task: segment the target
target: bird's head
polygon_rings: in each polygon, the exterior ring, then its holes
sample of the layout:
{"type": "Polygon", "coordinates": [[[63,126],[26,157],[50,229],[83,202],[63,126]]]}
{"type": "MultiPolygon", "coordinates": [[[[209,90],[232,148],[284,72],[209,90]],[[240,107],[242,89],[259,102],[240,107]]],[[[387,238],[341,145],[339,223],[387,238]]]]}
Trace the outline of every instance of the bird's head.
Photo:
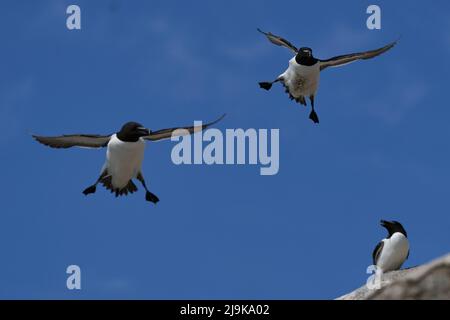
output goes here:
{"type": "Polygon", "coordinates": [[[303,47],[299,49],[297,54],[295,57],[295,59],[297,63],[302,65],[311,66],[315,64],[318,60],[313,56],[312,49],[308,47],[303,47]]]}
{"type": "Polygon", "coordinates": [[[139,123],[135,122],[127,122],[122,126],[121,130],[117,133],[117,137],[121,140],[127,142],[134,142],[138,141],[140,137],[146,136],[150,134],[150,130],[144,127],[139,123]]]}
{"type": "Polygon", "coordinates": [[[307,47],[303,47],[298,50],[298,56],[305,58],[311,58],[313,57],[312,50],[311,48],[307,47]]]}
{"type": "Polygon", "coordinates": [[[388,233],[389,233],[389,237],[393,235],[394,233],[398,232],[402,233],[406,238],[407,236],[407,235],[406,231],[400,222],[396,221],[391,221],[381,220],[380,223],[380,225],[387,229],[388,233]]]}

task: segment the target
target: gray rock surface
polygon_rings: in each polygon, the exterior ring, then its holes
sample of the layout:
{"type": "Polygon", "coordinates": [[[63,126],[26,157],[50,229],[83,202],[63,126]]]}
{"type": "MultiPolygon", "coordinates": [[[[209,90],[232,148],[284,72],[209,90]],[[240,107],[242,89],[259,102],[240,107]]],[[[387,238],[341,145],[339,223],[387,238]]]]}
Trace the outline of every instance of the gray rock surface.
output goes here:
{"type": "Polygon", "coordinates": [[[356,300],[403,299],[450,299],[450,254],[426,264],[412,268],[389,272],[382,276],[380,289],[370,289],[365,285],[352,292],[338,298],[336,300],[356,300]]]}

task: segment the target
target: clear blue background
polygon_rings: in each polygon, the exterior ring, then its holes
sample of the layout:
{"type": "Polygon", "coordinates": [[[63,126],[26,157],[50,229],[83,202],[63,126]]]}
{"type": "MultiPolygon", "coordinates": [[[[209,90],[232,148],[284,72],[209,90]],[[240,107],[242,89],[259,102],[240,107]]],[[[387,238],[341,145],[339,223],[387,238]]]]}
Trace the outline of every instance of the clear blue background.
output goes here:
{"type": "Polygon", "coordinates": [[[190,298],[332,299],[365,283],[373,249],[386,232],[378,225],[380,218],[401,220],[410,235],[411,251],[406,267],[421,264],[450,251],[449,136],[450,6],[448,0],[431,3],[376,1],[382,7],[382,31],[369,31],[366,27],[368,1],[244,1],[75,1],[82,9],[82,31],[67,31],[65,8],[74,1],[8,1],[0,3],[0,119],[1,129],[0,298],[190,298]],[[84,197],[80,192],[97,178],[106,150],[54,150],[34,142],[29,134],[55,135],[65,133],[111,133],[128,120],[136,120],[153,129],[192,124],[193,120],[212,120],[224,112],[228,114],[218,128],[280,128],[280,172],[274,176],[259,176],[259,166],[174,165],[169,157],[174,141],[148,144],[143,170],[152,191],[162,199],[156,206],[144,200],[144,192],[116,199],[101,187],[94,196],[84,197]],[[318,58],[377,48],[402,36],[398,46],[380,57],[323,72],[316,103],[321,122],[317,127],[308,118],[309,109],[291,102],[278,84],[270,93],[258,88],[257,81],[271,80],[286,68],[290,53],[269,43],[255,28],[259,27],[283,36],[299,46],[310,46],[318,58]],[[66,290],[66,266],[77,263],[82,269],[82,291],[66,290]]]}

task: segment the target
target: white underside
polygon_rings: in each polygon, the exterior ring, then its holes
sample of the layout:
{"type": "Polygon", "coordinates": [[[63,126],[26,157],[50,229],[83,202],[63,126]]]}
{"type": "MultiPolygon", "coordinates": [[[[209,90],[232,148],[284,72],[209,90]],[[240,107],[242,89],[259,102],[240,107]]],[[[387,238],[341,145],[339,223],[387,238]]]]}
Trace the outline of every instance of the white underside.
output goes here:
{"type": "Polygon", "coordinates": [[[402,233],[396,232],[388,239],[383,239],[384,244],[380,255],[377,262],[377,267],[381,268],[385,272],[399,269],[407,258],[409,250],[409,241],[402,233]]]}
{"type": "Polygon", "coordinates": [[[107,149],[106,162],[103,169],[106,169],[112,178],[112,184],[114,188],[120,189],[126,186],[131,179],[136,178],[139,172],[141,172],[141,167],[144,155],[145,141],[141,138],[136,142],[123,142],[117,138],[115,133],[111,138],[108,144],[107,149]]]}
{"type": "Polygon", "coordinates": [[[308,97],[316,94],[319,85],[320,73],[320,63],[318,62],[312,66],[303,66],[297,63],[294,56],[289,62],[289,68],[283,73],[278,77],[283,79],[284,84],[288,87],[290,94],[296,98],[301,96],[308,97]]]}

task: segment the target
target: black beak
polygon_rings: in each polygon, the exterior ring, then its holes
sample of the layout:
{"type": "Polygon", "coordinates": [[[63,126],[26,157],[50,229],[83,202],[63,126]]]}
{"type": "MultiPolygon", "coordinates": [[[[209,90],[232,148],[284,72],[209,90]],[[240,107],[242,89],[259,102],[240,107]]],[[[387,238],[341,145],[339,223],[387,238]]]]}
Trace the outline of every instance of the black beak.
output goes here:
{"type": "Polygon", "coordinates": [[[138,127],[137,129],[137,133],[138,132],[140,136],[146,136],[150,135],[150,130],[146,128],[142,127],[138,127]]]}
{"type": "Polygon", "coordinates": [[[386,228],[387,227],[393,224],[391,221],[381,220],[380,221],[380,225],[386,228]]]}

